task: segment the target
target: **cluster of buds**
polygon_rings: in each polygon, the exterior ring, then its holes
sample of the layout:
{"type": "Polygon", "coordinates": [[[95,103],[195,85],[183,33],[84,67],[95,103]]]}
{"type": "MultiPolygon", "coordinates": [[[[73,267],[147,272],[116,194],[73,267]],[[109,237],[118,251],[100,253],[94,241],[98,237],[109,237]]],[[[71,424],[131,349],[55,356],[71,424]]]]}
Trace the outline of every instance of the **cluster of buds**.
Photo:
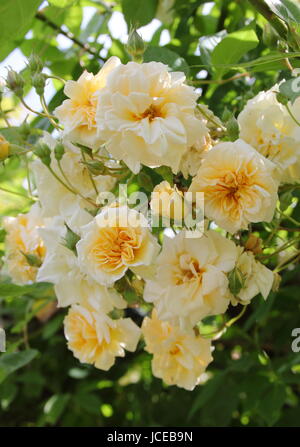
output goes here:
{"type": "Polygon", "coordinates": [[[18,73],[12,69],[9,69],[7,74],[6,83],[7,88],[13,92],[16,96],[20,98],[23,97],[25,81],[21,74],[18,73]]]}
{"type": "Polygon", "coordinates": [[[36,75],[35,74],[41,73],[42,69],[43,69],[43,65],[42,61],[39,57],[39,56],[35,54],[31,54],[31,55],[28,60],[28,65],[27,65],[32,75],[36,75]]]}

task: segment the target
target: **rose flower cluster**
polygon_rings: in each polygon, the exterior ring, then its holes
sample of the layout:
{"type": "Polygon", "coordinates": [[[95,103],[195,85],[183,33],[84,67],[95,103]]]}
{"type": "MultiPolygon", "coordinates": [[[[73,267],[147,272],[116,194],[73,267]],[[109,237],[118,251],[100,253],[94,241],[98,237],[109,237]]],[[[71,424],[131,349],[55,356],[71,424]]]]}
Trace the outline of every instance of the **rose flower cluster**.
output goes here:
{"type": "MultiPolygon", "coordinates": [[[[68,347],[78,360],[104,370],[110,369],[118,358],[143,347],[152,356],[152,373],[167,384],[193,391],[213,357],[212,336],[201,333],[201,323],[206,317],[224,314],[230,306],[246,306],[259,293],[266,300],[273,285],[275,274],[262,262],[259,238],[251,230],[253,224],[272,221],[278,198],[277,194],[280,183],[300,182],[300,131],[284,106],[276,100],[276,86],[250,100],[238,117],[240,138],[231,142],[216,131],[221,121],[204,105],[198,104],[199,95],[181,72],[171,72],[167,66],[158,62],[122,64],[118,58],[112,56],[96,75],[84,71],[77,81],[66,81],[64,91],[67,99],[54,111],[58,127],[53,135],[46,133],[37,144],[32,164],[38,200],[27,214],[6,218],[6,270],[16,284],[26,284],[36,281],[53,283],[59,307],[69,307],[63,324],[68,347]],[[120,183],[129,184],[150,169],[157,174],[166,172],[148,193],[147,209],[171,222],[168,228],[153,228],[147,215],[128,201],[114,200],[106,201],[102,198],[116,192],[120,183]],[[194,198],[198,193],[204,197],[204,232],[184,224],[185,206],[198,211],[194,198]],[[144,319],[141,325],[135,322],[127,308],[131,308],[144,319]],[[124,291],[128,288],[136,293],[137,300],[132,304],[124,291]],[[160,204],[154,200],[154,194],[163,199],[160,204]],[[185,193],[190,193],[190,202],[185,199],[185,193]]],[[[299,101],[289,107],[300,117],[299,101]]]]}

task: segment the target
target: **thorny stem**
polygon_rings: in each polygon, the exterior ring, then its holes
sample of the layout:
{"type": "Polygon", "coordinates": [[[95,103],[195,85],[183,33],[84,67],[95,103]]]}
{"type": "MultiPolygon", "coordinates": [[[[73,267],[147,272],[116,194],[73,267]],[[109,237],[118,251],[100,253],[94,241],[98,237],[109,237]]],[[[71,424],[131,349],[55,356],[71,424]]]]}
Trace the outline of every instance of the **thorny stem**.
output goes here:
{"type": "Polygon", "coordinates": [[[235,317],[234,317],[227,322],[223,324],[221,328],[216,331],[206,334],[200,334],[202,337],[213,338],[217,336],[222,333],[224,329],[226,329],[230,327],[240,319],[244,314],[246,310],[247,306],[248,305],[243,305],[243,307],[240,313],[235,317]]]}

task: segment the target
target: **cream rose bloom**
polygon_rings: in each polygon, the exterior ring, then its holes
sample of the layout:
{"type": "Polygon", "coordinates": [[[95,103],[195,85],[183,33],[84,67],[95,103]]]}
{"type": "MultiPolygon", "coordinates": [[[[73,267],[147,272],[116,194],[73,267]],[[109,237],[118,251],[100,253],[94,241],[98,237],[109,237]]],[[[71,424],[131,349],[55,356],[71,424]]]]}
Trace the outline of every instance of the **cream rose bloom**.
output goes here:
{"type": "Polygon", "coordinates": [[[273,272],[257,260],[252,252],[244,250],[242,247],[238,247],[239,254],[236,267],[244,279],[244,284],[242,288],[236,296],[232,298],[232,303],[236,305],[238,301],[244,304],[249,304],[249,303],[253,297],[260,293],[263,297],[266,300],[271,290],[273,284],[274,278],[273,272]]]}
{"type": "Polygon", "coordinates": [[[118,207],[107,207],[99,214],[82,231],[82,238],[77,244],[78,259],[81,270],[100,284],[105,285],[109,285],[123,276],[128,268],[133,269],[142,266],[149,266],[159,251],[159,245],[156,239],[151,233],[149,229],[148,222],[142,214],[125,206],[118,207]]]}
{"type": "Polygon", "coordinates": [[[218,124],[222,125],[220,121],[207,106],[201,104],[200,109],[197,108],[195,114],[199,121],[198,137],[196,142],[191,146],[188,149],[183,156],[181,160],[180,166],[180,170],[185,178],[187,179],[189,175],[193,177],[196,175],[201,164],[203,158],[208,150],[210,150],[212,146],[212,139],[209,132],[211,123],[209,120],[204,117],[200,110],[204,110],[205,115],[209,117],[218,124]]]}
{"type": "Polygon", "coordinates": [[[213,149],[208,152],[197,174],[193,180],[189,190],[193,192],[204,192],[205,216],[213,220],[220,226],[232,234],[241,229],[247,229],[249,222],[272,221],[276,204],[278,183],[274,176],[275,165],[242,140],[233,142],[225,142],[217,144],[213,149]]]}
{"type": "Polygon", "coordinates": [[[144,292],[144,301],[154,303],[159,319],[181,321],[187,326],[193,326],[205,316],[224,313],[230,303],[228,285],[227,273],[233,269],[237,258],[237,252],[235,244],[215,231],[209,230],[201,238],[187,238],[185,231],[180,232],[173,238],[164,237],[163,247],[156,264],[156,275],[154,280],[146,281],[144,292]]]}
{"type": "Polygon", "coordinates": [[[38,270],[38,266],[31,266],[24,255],[33,255],[38,261],[42,262],[46,251],[45,246],[39,234],[38,229],[44,226],[45,222],[41,215],[40,205],[34,204],[28,214],[20,214],[15,217],[6,217],[3,221],[3,226],[7,234],[5,240],[6,255],[5,260],[7,271],[15,283],[20,284],[26,284],[35,281],[38,270]]]}
{"type": "MultiPolygon", "coordinates": [[[[240,137],[252,146],[263,155],[277,165],[282,180],[287,182],[300,181],[300,135],[299,128],[290,116],[285,106],[279,103],[276,98],[276,94],[279,90],[279,85],[274,85],[270,90],[261,92],[248,102],[238,117],[238,121],[240,128],[240,137]]],[[[300,100],[289,106],[294,114],[300,116],[300,100]]]]}
{"type": "Polygon", "coordinates": [[[140,328],[129,318],[114,320],[109,317],[94,303],[86,303],[83,305],[72,305],[64,321],[64,326],[65,336],[68,342],[68,347],[80,362],[92,364],[97,368],[107,371],[113,366],[116,357],[125,357],[125,349],[129,351],[134,352],[140,337],[140,328]]]}
{"type": "Polygon", "coordinates": [[[168,181],[162,181],[161,183],[155,186],[151,195],[151,199],[150,203],[151,213],[155,216],[161,216],[168,220],[172,219],[182,224],[182,220],[186,212],[188,211],[185,205],[183,193],[177,189],[176,185],[172,188],[168,181]]]}
{"type": "MultiPolygon", "coordinates": [[[[32,164],[34,174],[39,198],[42,205],[43,216],[47,217],[62,216],[69,226],[75,225],[77,230],[83,225],[88,223],[92,217],[86,210],[93,208],[90,202],[75,194],[66,189],[51,173],[45,165],[39,160],[35,160],[32,164]]],[[[61,166],[70,184],[85,197],[95,202],[97,197],[97,194],[91,181],[87,168],[82,164],[80,151],[73,145],[69,143],[65,143],[65,153],[61,161],[61,166]]],[[[100,175],[93,178],[98,191],[110,191],[115,184],[116,179],[108,175],[100,175]]],[[[55,173],[64,181],[56,160],[53,154],[53,149],[58,142],[47,133],[45,133],[42,141],[46,143],[52,151],[52,157],[51,166],[55,173]]]]}
{"type": "Polygon", "coordinates": [[[201,124],[195,115],[196,100],[198,96],[194,88],[185,85],[185,74],[177,72],[168,72],[168,67],[162,63],[154,62],[140,64],[130,61],[127,65],[120,65],[112,72],[107,80],[106,87],[99,92],[96,118],[99,134],[104,139],[108,151],[118,160],[123,160],[134,173],[138,173],[142,164],[151,167],[165,165],[171,167],[174,173],[178,172],[182,155],[186,152],[187,148],[196,142],[201,124]]]}
{"type": "Polygon", "coordinates": [[[121,296],[115,289],[110,289],[97,283],[97,282],[89,278],[80,270],[79,266],[78,259],[74,252],[65,246],[63,242],[66,236],[67,230],[61,217],[56,217],[51,220],[46,227],[39,230],[41,236],[47,251],[43,264],[39,270],[36,281],[49,282],[53,283],[58,303],[58,307],[65,307],[74,304],[90,301],[97,302],[100,306],[102,311],[107,313],[115,308],[122,309],[126,307],[126,303],[121,296]]]}
{"type": "Polygon", "coordinates": [[[180,170],[186,180],[190,174],[192,177],[196,175],[201,165],[203,159],[207,151],[211,149],[211,140],[208,134],[207,136],[203,136],[203,139],[192,146],[188,148],[187,152],[182,157],[180,166],[180,170]]]}
{"type": "Polygon", "coordinates": [[[77,81],[70,80],[66,82],[64,90],[65,95],[70,99],[65,100],[62,105],[56,108],[54,113],[64,127],[64,134],[70,141],[84,145],[91,148],[98,148],[102,143],[101,135],[97,135],[97,128],[95,118],[97,103],[97,92],[105,87],[107,78],[110,72],[122,62],[116,57],[111,57],[102,67],[98,74],[94,75],[85,70],[77,81]]]}
{"type": "Polygon", "coordinates": [[[193,390],[199,382],[200,377],[204,372],[210,362],[213,360],[211,354],[211,341],[195,335],[192,329],[182,331],[178,326],[172,326],[168,321],[162,321],[158,319],[155,310],[150,318],[146,317],[143,322],[142,331],[146,343],[145,350],[153,354],[152,365],[153,375],[164,380],[167,385],[176,385],[187,390],[193,390]]]}

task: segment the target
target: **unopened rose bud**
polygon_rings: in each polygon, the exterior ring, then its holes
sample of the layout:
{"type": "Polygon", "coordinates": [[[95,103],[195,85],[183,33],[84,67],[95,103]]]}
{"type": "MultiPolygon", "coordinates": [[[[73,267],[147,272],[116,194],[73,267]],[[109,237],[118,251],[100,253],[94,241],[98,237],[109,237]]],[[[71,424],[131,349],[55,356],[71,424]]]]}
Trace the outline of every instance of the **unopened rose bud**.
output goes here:
{"type": "Polygon", "coordinates": [[[65,149],[63,144],[59,143],[55,146],[54,150],[54,154],[57,161],[60,161],[62,159],[65,152],[65,149]]]}
{"type": "Polygon", "coordinates": [[[245,284],[245,275],[241,272],[239,268],[235,267],[229,274],[228,276],[229,284],[229,289],[231,293],[235,296],[237,296],[241,289],[244,288],[245,284]]]}
{"type": "Polygon", "coordinates": [[[7,76],[6,81],[7,88],[13,92],[17,96],[22,98],[23,94],[25,82],[22,76],[14,70],[10,69],[8,72],[7,76]]]}
{"type": "Polygon", "coordinates": [[[128,42],[126,47],[127,51],[132,57],[132,59],[136,62],[142,62],[143,58],[143,55],[146,49],[146,48],[145,44],[142,38],[137,32],[135,28],[133,28],[130,32],[128,38],[128,42]]]}
{"type": "Polygon", "coordinates": [[[35,154],[42,162],[44,164],[47,166],[50,166],[51,162],[51,151],[49,147],[44,143],[39,143],[36,147],[34,151],[35,154]]]}
{"type": "Polygon", "coordinates": [[[105,166],[102,162],[98,161],[90,161],[86,162],[83,162],[83,163],[87,168],[90,172],[91,174],[96,176],[99,175],[103,175],[105,174],[107,170],[105,166]]]}
{"type": "Polygon", "coordinates": [[[35,73],[35,74],[32,79],[32,85],[35,89],[37,94],[41,97],[44,93],[46,80],[47,79],[46,75],[45,75],[41,73],[35,73]]]}
{"type": "Polygon", "coordinates": [[[1,134],[0,136],[0,161],[2,161],[6,159],[9,155],[10,149],[10,144],[1,134]]]}
{"type": "Polygon", "coordinates": [[[251,251],[255,254],[258,254],[262,252],[262,240],[252,233],[251,233],[245,244],[246,251],[247,250],[251,251]]]}
{"type": "Polygon", "coordinates": [[[32,74],[39,73],[42,71],[43,67],[43,63],[39,56],[35,54],[32,53],[28,60],[28,67],[32,74]]]}

